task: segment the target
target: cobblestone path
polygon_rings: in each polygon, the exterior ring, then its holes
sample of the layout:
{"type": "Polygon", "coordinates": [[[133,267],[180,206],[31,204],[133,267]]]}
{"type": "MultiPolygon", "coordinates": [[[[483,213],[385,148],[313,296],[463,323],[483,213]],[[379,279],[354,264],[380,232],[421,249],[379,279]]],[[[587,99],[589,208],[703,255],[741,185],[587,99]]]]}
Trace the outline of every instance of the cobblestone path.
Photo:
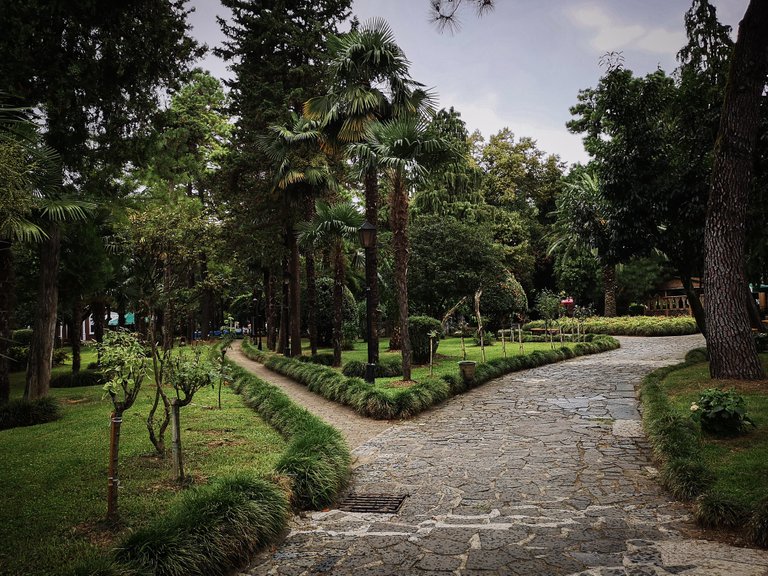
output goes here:
{"type": "Polygon", "coordinates": [[[278,549],[261,554],[247,572],[251,576],[312,574],[367,575],[627,575],[768,576],[768,552],[734,547],[704,540],[683,508],[658,486],[640,426],[634,389],[644,375],[656,367],[676,362],[691,348],[703,344],[699,336],[667,338],[622,338],[619,350],[511,374],[480,387],[410,421],[394,425],[354,450],[357,460],[350,492],[408,495],[397,514],[367,514],[331,510],[294,518],[289,536],[278,549]]]}

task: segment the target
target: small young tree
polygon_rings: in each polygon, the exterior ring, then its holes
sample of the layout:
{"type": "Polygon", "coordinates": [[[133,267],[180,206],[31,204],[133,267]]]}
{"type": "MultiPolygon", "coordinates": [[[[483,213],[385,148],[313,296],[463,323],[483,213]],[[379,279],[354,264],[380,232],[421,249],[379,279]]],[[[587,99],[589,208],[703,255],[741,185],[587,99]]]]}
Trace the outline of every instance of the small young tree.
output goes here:
{"type": "Polygon", "coordinates": [[[147,357],[145,349],[135,336],[125,331],[106,332],[102,343],[98,345],[104,372],[109,378],[108,382],[104,385],[104,389],[111,399],[114,409],[111,416],[110,456],[108,486],[108,504],[107,519],[111,522],[118,521],[118,459],[120,431],[123,413],[132,406],[139,392],[142,383],[147,374],[147,357]]]}
{"type": "Polygon", "coordinates": [[[184,351],[170,357],[164,367],[167,372],[167,380],[173,387],[177,396],[171,400],[173,471],[175,480],[181,484],[184,480],[184,475],[180,433],[180,408],[189,404],[197,391],[208,386],[213,387],[217,374],[213,364],[202,358],[201,349],[197,347],[191,355],[184,351]]]}
{"type": "Polygon", "coordinates": [[[560,298],[554,293],[548,289],[544,289],[538,294],[536,301],[536,307],[545,324],[545,335],[549,335],[551,347],[554,348],[554,341],[550,330],[551,322],[558,317],[560,308],[560,298]]]}

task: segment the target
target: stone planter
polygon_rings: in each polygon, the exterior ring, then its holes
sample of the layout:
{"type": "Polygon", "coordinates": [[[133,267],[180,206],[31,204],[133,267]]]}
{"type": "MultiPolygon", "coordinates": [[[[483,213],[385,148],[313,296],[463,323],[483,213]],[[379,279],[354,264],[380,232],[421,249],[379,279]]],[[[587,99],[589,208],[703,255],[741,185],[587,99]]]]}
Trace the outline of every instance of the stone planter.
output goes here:
{"type": "Polygon", "coordinates": [[[473,361],[468,361],[459,361],[458,363],[461,375],[464,382],[469,383],[474,381],[475,377],[475,371],[477,362],[473,361]]]}

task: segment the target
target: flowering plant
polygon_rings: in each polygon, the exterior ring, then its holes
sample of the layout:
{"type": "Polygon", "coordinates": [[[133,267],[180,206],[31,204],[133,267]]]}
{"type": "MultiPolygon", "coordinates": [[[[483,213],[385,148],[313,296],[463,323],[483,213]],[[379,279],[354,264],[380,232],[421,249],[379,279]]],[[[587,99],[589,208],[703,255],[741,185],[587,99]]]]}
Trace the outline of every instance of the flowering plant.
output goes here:
{"type": "Polygon", "coordinates": [[[698,401],[692,403],[690,407],[692,419],[700,423],[703,431],[716,435],[738,435],[746,432],[749,425],[755,427],[754,422],[747,416],[744,398],[732,390],[722,390],[718,388],[711,388],[703,391],[698,401]]]}

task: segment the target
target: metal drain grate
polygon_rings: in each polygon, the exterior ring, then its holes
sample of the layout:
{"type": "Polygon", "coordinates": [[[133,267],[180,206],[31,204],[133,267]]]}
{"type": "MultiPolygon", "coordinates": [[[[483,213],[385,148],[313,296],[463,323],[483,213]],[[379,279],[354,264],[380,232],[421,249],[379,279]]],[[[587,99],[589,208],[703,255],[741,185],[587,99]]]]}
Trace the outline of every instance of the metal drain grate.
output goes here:
{"type": "Polygon", "coordinates": [[[350,494],[339,504],[338,509],[344,511],[354,512],[377,513],[392,514],[397,512],[403,503],[407,495],[369,494],[350,494]]]}

